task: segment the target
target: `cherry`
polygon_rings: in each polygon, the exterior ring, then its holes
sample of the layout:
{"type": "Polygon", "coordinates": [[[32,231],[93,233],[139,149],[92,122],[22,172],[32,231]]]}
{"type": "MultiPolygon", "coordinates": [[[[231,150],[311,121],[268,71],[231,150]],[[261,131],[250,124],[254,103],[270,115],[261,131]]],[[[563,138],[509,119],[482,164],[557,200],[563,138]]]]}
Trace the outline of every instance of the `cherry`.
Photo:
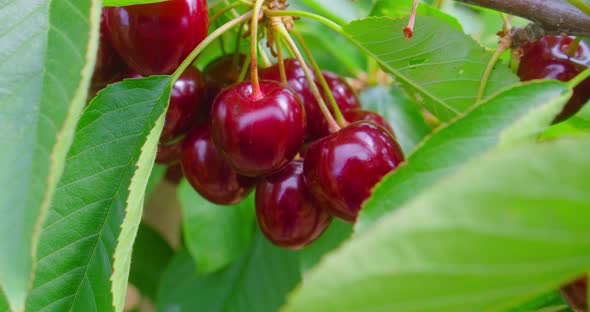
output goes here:
{"type": "Polygon", "coordinates": [[[182,144],[182,140],[169,144],[160,144],[159,143],[155,162],[159,164],[165,164],[170,165],[178,163],[180,160],[181,150],[182,144]]]}
{"type": "Polygon", "coordinates": [[[371,122],[362,121],[354,123],[312,144],[306,154],[304,164],[304,175],[314,197],[318,200],[329,203],[327,207],[333,215],[349,222],[355,222],[364,201],[369,198],[373,187],[388,173],[396,168],[405,159],[400,147],[396,142],[383,128],[371,122]]]}
{"type": "Polygon", "coordinates": [[[177,164],[169,165],[167,169],[165,175],[165,180],[172,184],[177,185],[180,183],[183,177],[182,167],[181,167],[180,163],[175,163],[177,164]]]}
{"type": "Polygon", "coordinates": [[[201,121],[206,118],[209,109],[206,100],[206,92],[205,83],[201,73],[196,68],[191,66],[183,73],[175,83],[172,90],[170,101],[166,116],[165,125],[160,140],[162,142],[166,142],[172,140],[189,131],[196,120],[201,121]]]}
{"type": "Polygon", "coordinates": [[[261,178],[256,187],[256,213],[259,226],[267,238],[276,245],[284,248],[295,249],[303,248],[315,240],[322,234],[332,221],[330,214],[316,203],[308,189],[303,174],[303,162],[297,160],[291,162],[276,174],[261,178]]]}
{"type": "Polygon", "coordinates": [[[395,138],[395,135],[393,130],[389,123],[385,119],[384,117],[375,112],[359,109],[353,109],[343,112],[344,119],[351,123],[358,121],[370,121],[375,123],[381,126],[395,138]]]}
{"type": "MultiPolygon", "coordinates": [[[[166,115],[165,124],[159,141],[169,146],[170,142],[187,133],[191,128],[195,122],[203,122],[208,115],[209,106],[206,100],[206,89],[204,79],[200,71],[192,66],[181,75],[172,88],[168,110],[166,115]]],[[[130,70],[125,73],[125,78],[141,78],[142,76],[134,71],[130,70]]]]}
{"type": "MultiPolygon", "coordinates": [[[[332,72],[324,71],[322,73],[341,111],[345,111],[351,109],[360,108],[361,106],[360,102],[356,94],[350,85],[346,81],[345,79],[332,72]]],[[[324,95],[325,101],[329,103],[327,95],[324,95]]],[[[323,92],[323,88],[319,89],[323,92]]]]}
{"type": "Polygon", "coordinates": [[[143,76],[172,73],[188,55],[206,36],[208,32],[208,9],[206,0],[170,0],[165,2],[105,8],[105,12],[114,47],[127,63],[131,67],[143,76]]]}
{"type": "Polygon", "coordinates": [[[588,278],[584,277],[577,280],[561,288],[562,295],[573,309],[576,311],[587,311],[587,298],[588,294],[587,289],[588,278]]]}
{"type": "Polygon", "coordinates": [[[182,146],[181,159],[181,163],[184,174],[190,183],[197,192],[206,199],[214,203],[224,205],[234,204],[240,201],[247,196],[252,189],[255,183],[253,179],[247,178],[239,175],[233,170],[229,166],[222,158],[216,149],[211,139],[211,131],[210,126],[205,123],[194,128],[185,139],[182,146]]]}
{"type": "Polygon", "coordinates": [[[297,95],[289,89],[274,81],[261,81],[260,85],[263,96],[258,99],[253,98],[253,85],[249,82],[243,82],[224,89],[216,98],[213,104],[211,114],[211,128],[213,140],[218,149],[229,164],[240,174],[252,177],[262,176],[276,172],[292,160],[297,153],[303,142],[306,127],[305,112],[297,95]]]}
{"type": "MultiPolygon", "coordinates": [[[[571,43],[575,40],[575,37],[551,36],[545,36],[537,42],[525,44],[522,48],[522,55],[518,72],[519,77],[524,81],[536,79],[557,79],[563,81],[568,81],[576,76],[590,65],[590,48],[584,42],[580,42],[577,50],[574,56],[570,56],[566,52],[571,43]]],[[[554,122],[560,122],[574,115],[590,98],[590,78],[585,80],[574,89],[574,94],[568,102],[561,113],[555,118],[554,122]]]]}
{"type": "Polygon", "coordinates": [[[225,88],[238,81],[242,69],[246,60],[246,55],[239,53],[241,54],[235,54],[225,55],[220,57],[210,63],[204,68],[203,73],[206,83],[208,99],[208,103],[212,103],[215,97],[225,88]]]}
{"type": "Polygon", "coordinates": [[[126,70],[127,66],[121,57],[118,55],[113,46],[106,21],[104,8],[101,17],[102,17],[101,21],[99,43],[93,75],[91,81],[91,88],[93,89],[100,90],[110,83],[121,79],[123,74],[126,70]]]}

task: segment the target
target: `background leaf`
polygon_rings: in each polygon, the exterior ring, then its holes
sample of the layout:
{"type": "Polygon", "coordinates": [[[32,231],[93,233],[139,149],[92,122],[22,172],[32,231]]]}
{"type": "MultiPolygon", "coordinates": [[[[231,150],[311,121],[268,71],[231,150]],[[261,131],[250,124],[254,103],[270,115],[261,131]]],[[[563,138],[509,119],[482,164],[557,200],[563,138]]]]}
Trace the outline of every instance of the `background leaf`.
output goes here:
{"type": "MultiPolygon", "coordinates": [[[[396,18],[408,16],[411,14],[413,4],[412,1],[386,0],[377,0],[370,14],[372,16],[387,16],[396,18]]],[[[453,16],[449,15],[433,6],[423,2],[418,6],[417,13],[420,17],[425,15],[435,17],[446,22],[453,27],[462,32],[462,27],[459,21],[453,16]]]]}
{"type": "Polygon", "coordinates": [[[359,236],[330,256],[306,276],[306,284],[291,296],[286,311],[310,311],[319,306],[325,311],[502,311],[557,287],[587,271],[590,258],[590,165],[586,157],[590,147],[590,135],[583,139],[560,141],[501,150],[481,158],[419,196],[397,211],[389,214],[371,230],[359,236]]]}
{"type": "Polygon", "coordinates": [[[165,270],[172,258],[174,254],[173,250],[157,231],[142,223],[139,227],[133,250],[129,280],[143,295],[147,296],[155,302],[160,281],[165,270]]]}
{"type": "Polygon", "coordinates": [[[0,44],[2,48],[0,54],[0,145],[6,147],[0,154],[0,188],[1,192],[0,201],[0,232],[5,234],[0,236],[0,284],[14,310],[21,310],[24,306],[31,276],[39,228],[63,169],[64,159],[70,145],[77,120],[85,102],[87,89],[94,64],[97,44],[100,9],[100,1],[83,0],[79,1],[17,0],[6,0],[0,6],[0,44]]]}
{"type": "Polygon", "coordinates": [[[384,116],[393,128],[398,142],[406,155],[413,151],[416,146],[425,136],[431,132],[430,127],[426,124],[422,115],[415,104],[410,101],[399,88],[389,88],[382,86],[377,86],[366,89],[360,96],[360,99],[364,108],[374,111],[384,116]]]}
{"type": "Polygon", "coordinates": [[[271,245],[258,230],[246,253],[237,261],[230,266],[219,272],[207,275],[197,275],[196,267],[188,252],[182,252],[173,261],[163,277],[159,294],[158,311],[169,312],[208,311],[206,312],[238,311],[275,312],[285,302],[287,293],[293,289],[300,279],[298,256],[297,252],[289,251],[271,245]]]}
{"type": "MultiPolygon", "coordinates": [[[[408,24],[408,19],[393,19],[385,17],[367,19],[356,21],[344,26],[344,30],[369,54],[375,58],[385,70],[393,74],[403,87],[420,103],[442,121],[447,121],[456,116],[460,115],[475,103],[478,89],[491,54],[487,52],[472,39],[443,21],[433,17],[421,16],[416,22],[415,31],[416,35],[410,40],[404,40],[402,30],[408,24]]],[[[499,63],[493,71],[486,89],[486,97],[508,86],[518,82],[518,78],[505,66],[499,63]]]]}
{"type": "Polygon", "coordinates": [[[351,224],[338,219],[334,219],[329,227],[320,237],[320,238],[300,251],[300,259],[302,271],[304,272],[310,269],[320,262],[320,261],[325,255],[339,247],[348,239],[353,235],[353,228],[351,224]]]}
{"type": "Polygon", "coordinates": [[[185,244],[195,261],[196,267],[199,273],[209,273],[214,272],[226,266],[242,255],[245,249],[249,246],[255,224],[254,207],[254,198],[253,194],[240,203],[233,206],[223,206],[212,203],[200,196],[185,179],[179,186],[178,196],[182,205],[183,215],[183,228],[185,244]]]}
{"type": "Polygon", "coordinates": [[[463,117],[436,132],[419,146],[407,159],[406,163],[391,174],[385,177],[375,189],[371,198],[365,204],[357,226],[360,232],[368,229],[385,213],[396,209],[422,191],[427,189],[437,181],[457,170],[469,160],[476,158],[488,151],[511,142],[515,142],[535,140],[557,114],[571,95],[566,84],[556,81],[538,81],[531,83],[517,86],[504,91],[478,106],[463,117]]]}
{"type": "Polygon", "coordinates": [[[113,299],[110,280],[113,264],[113,256],[124,218],[130,194],[138,190],[129,190],[132,180],[138,170],[137,166],[142,149],[154,152],[156,147],[144,146],[156,122],[165,111],[170,92],[170,78],[166,76],[155,76],[148,78],[126,81],[110,85],[94,99],[84,113],[78,125],[74,142],[68,155],[65,172],[56,191],[55,198],[43,227],[38,251],[39,259],[34,287],[27,302],[27,311],[64,311],[113,311],[113,299]]]}

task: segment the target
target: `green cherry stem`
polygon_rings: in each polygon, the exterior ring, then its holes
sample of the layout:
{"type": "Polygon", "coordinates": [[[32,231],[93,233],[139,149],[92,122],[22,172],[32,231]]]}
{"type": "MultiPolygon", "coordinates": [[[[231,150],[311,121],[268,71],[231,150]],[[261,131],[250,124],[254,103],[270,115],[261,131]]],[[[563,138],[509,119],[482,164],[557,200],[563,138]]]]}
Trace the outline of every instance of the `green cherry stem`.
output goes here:
{"type": "Polygon", "coordinates": [[[249,20],[252,16],[252,12],[248,12],[226,23],[214,31],[201,42],[186,58],[172,75],[171,78],[172,83],[176,82],[182,74],[194,61],[199,54],[209,45],[215,40],[229,30],[236,26],[249,20]]]}
{"type": "Polygon", "coordinates": [[[476,103],[480,102],[483,99],[488,82],[491,76],[493,70],[500,57],[506,50],[510,49],[512,43],[512,39],[511,35],[505,35],[500,41],[496,50],[492,56],[485,70],[480,84],[479,89],[477,94],[476,103]]]}
{"type": "Polygon", "coordinates": [[[568,85],[572,88],[576,87],[577,86],[584,81],[590,77],[590,68],[587,68],[575,77],[568,82],[568,85]]]}
{"type": "Polygon", "coordinates": [[[317,21],[327,26],[333,30],[346,37],[347,38],[351,37],[344,31],[340,25],[333,21],[327,18],[320,15],[309,12],[296,10],[265,10],[265,14],[268,16],[277,16],[275,17],[284,16],[289,16],[304,17],[312,19],[317,21]]]}
{"type": "Polygon", "coordinates": [[[331,114],[326,104],[323,99],[319,90],[314,80],[310,70],[305,61],[296,44],[291,37],[288,31],[282,21],[274,22],[273,21],[272,26],[277,33],[287,41],[287,45],[294,54],[304,72],[308,82],[313,94],[319,105],[321,111],[327,121],[330,128],[334,133],[340,130],[340,126],[339,125],[331,114]]]}
{"type": "Polygon", "coordinates": [[[323,75],[321,70],[309,48],[306,44],[303,37],[299,32],[293,30],[291,32],[300,45],[310,62],[315,74],[321,85],[324,91],[328,95],[328,99],[332,107],[334,112],[334,116],[339,125],[343,127],[347,126],[347,121],[345,120],[341,111],[326,80],[323,75]]]}
{"type": "Polygon", "coordinates": [[[255,100],[261,99],[263,96],[260,86],[258,74],[258,25],[262,6],[265,0],[256,0],[254,7],[252,11],[250,30],[251,44],[250,48],[251,58],[251,62],[250,71],[251,75],[252,91],[251,98],[255,100]]]}
{"type": "Polygon", "coordinates": [[[247,74],[251,59],[251,55],[249,54],[247,54],[245,60],[238,78],[237,82],[241,82],[245,80],[247,74]]]}
{"type": "Polygon", "coordinates": [[[272,66],[272,63],[270,59],[261,42],[259,42],[258,47],[259,52],[262,63],[264,68],[272,66]]]}
{"type": "Polygon", "coordinates": [[[581,0],[567,0],[568,2],[576,7],[580,10],[584,12],[586,15],[590,15],[590,7],[588,4],[581,0]]]}
{"type": "Polygon", "coordinates": [[[242,5],[244,5],[240,2],[234,2],[216,12],[210,20],[209,23],[209,25],[211,25],[215,22],[222,16],[229,11],[242,5]]]}
{"type": "Polygon", "coordinates": [[[280,41],[281,40],[275,40],[275,44],[277,49],[278,63],[279,70],[281,81],[284,85],[287,85],[287,80],[285,66],[284,61],[284,57],[282,45],[280,41]]]}

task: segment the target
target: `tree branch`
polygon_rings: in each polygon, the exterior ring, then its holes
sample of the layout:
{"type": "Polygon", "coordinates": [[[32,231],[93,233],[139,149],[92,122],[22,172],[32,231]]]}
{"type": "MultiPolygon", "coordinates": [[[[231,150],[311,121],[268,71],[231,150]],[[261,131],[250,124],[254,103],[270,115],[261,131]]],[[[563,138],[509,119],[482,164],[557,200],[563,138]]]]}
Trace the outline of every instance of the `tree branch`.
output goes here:
{"type": "Polygon", "coordinates": [[[566,34],[586,37],[590,37],[590,17],[566,0],[455,0],[461,2],[495,10],[522,17],[531,20],[543,28],[547,34],[566,34]]]}

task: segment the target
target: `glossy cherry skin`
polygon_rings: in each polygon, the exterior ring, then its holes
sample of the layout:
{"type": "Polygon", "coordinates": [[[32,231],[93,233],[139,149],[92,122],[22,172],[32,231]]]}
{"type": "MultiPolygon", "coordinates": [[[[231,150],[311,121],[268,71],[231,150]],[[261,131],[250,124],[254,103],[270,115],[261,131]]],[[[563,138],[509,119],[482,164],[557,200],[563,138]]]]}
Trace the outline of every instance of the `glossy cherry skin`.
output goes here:
{"type": "Polygon", "coordinates": [[[239,53],[241,54],[232,54],[221,56],[210,63],[204,68],[203,73],[206,83],[208,99],[208,103],[212,103],[214,99],[222,90],[238,81],[241,72],[246,59],[246,55],[239,53]]]}
{"type": "Polygon", "coordinates": [[[172,165],[169,165],[166,171],[165,176],[165,180],[170,183],[176,185],[178,185],[181,181],[184,175],[183,174],[182,167],[180,163],[176,163],[172,165]]]}
{"type": "Polygon", "coordinates": [[[157,3],[105,8],[107,21],[114,47],[124,59],[128,65],[143,76],[172,73],[188,55],[206,36],[208,32],[208,10],[206,0],[171,0],[157,3]]]}
{"type": "MultiPolygon", "coordinates": [[[[322,73],[341,111],[345,111],[350,109],[361,108],[360,102],[356,94],[350,85],[346,81],[345,79],[332,72],[324,71],[322,73]]],[[[327,95],[324,95],[325,100],[328,101],[327,95]]],[[[324,94],[323,89],[320,89],[324,94]]]]}
{"type": "MultiPolygon", "coordinates": [[[[573,37],[551,36],[545,36],[537,42],[525,44],[522,48],[523,53],[520,62],[518,74],[522,81],[526,81],[537,79],[555,79],[563,81],[568,81],[575,77],[590,65],[590,48],[584,42],[580,42],[575,56],[567,55],[566,50],[575,38],[573,37]]],[[[574,88],[574,94],[568,102],[561,113],[556,117],[555,122],[562,121],[570,117],[578,111],[590,98],[590,77],[574,88]]]]}
{"type": "Polygon", "coordinates": [[[166,142],[174,139],[188,132],[196,121],[203,121],[208,115],[209,106],[206,100],[206,89],[204,80],[199,70],[191,66],[183,73],[175,83],[172,90],[164,127],[160,141],[166,142]]]}
{"type": "Polygon", "coordinates": [[[239,202],[248,195],[253,188],[255,183],[254,179],[247,178],[239,175],[233,170],[229,166],[217,151],[211,139],[211,135],[210,126],[205,123],[194,128],[185,139],[182,146],[181,163],[184,174],[190,183],[197,192],[206,199],[214,203],[222,205],[231,205],[239,202]]]}
{"type": "Polygon", "coordinates": [[[351,109],[343,112],[343,116],[346,121],[353,123],[359,121],[370,121],[375,123],[381,126],[395,138],[394,131],[390,125],[385,119],[384,117],[379,114],[375,112],[370,111],[361,109],[351,109]]]}
{"type": "MultiPolygon", "coordinates": [[[[323,116],[319,108],[318,103],[314,96],[300,63],[294,59],[285,59],[284,62],[287,85],[290,88],[298,95],[305,109],[307,118],[307,131],[306,138],[309,139],[315,136],[313,134],[321,130],[323,126],[323,116]]],[[[280,72],[278,63],[274,65],[260,70],[259,75],[261,79],[271,80],[281,82],[280,72]]]]}
{"type": "Polygon", "coordinates": [[[309,191],[303,175],[303,161],[292,161],[277,173],[260,179],[256,187],[256,214],[260,228],[266,237],[277,246],[290,249],[300,249],[314,241],[322,234],[332,221],[332,216],[323,208],[317,205],[309,191]]]}
{"type": "Polygon", "coordinates": [[[170,165],[178,163],[180,159],[182,144],[182,140],[169,144],[159,144],[155,162],[159,164],[163,164],[170,165]]]}
{"type": "Polygon", "coordinates": [[[333,215],[346,221],[354,223],[364,201],[370,197],[373,187],[388,173],[397,168],[404,158],[401,148],[392,137],[381,127],[371,122],[362,121],[354,123],[312,144],[306,154],[304,162],[304,174],[309,187],[316,200],[329,203],[327,207],[333,215]]]}
{"type": "Polygon", "coordinates": [[[118,80],[122,78],[124,73],[128,68],[123,60],[114,49],[107,26],[104,9],[101,18],[99,43],[93,75],[91,81],[91,88],[99,90],[103,88],[108,84],[118,80]]]}
{"type": "Polygon", "coordinates": [[[271,174],[279,170],[294,158],[303,142],[306,127],[305,112],[298,97],[294,92],[277,82],[271,81],[261,81],[260,84],[263,95],[260,99],[253,99],[253,88],[250,82],[239,83],[225,89],[217,96],[213,104],[211,114],[211,123],[213,141],[225,159],[238,173],[246,176],[255,177],[271,174]]]}
{"type": "Polygon", "coordinates": [[[561,293],[564,298],[572,308],[575,311],[587,311],[588,307],[587,298],[588,294],[587,290],[588,284],[588,278],[584,277],[577,280],[561,288],[561,293]]]}

